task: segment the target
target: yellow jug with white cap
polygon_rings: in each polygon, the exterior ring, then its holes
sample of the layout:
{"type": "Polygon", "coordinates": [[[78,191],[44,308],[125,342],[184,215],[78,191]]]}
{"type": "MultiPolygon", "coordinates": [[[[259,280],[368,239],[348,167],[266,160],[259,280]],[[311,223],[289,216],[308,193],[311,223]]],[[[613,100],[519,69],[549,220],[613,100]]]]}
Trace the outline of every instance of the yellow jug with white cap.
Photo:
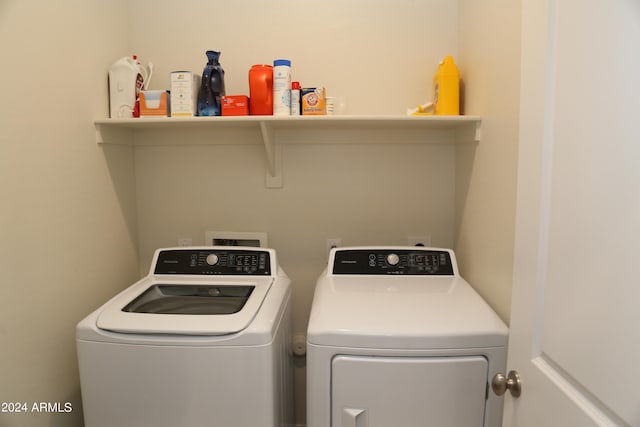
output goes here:
{"type": "Polygon", "coordinates": [[[433,79],[433,106],[435,115],[459,115],[460,111],[459,105],[460,103],[460,77],[458,69],[451,55],[447,55],[440,63],[436,74],[433,79]]]}

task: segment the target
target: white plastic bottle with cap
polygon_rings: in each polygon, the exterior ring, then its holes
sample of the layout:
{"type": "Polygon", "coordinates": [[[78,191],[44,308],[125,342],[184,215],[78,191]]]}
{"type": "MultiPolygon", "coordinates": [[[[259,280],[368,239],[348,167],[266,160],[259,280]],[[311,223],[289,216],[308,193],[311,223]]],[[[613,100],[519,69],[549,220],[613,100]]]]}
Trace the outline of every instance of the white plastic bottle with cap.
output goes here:
{"type": "Polygon", "coordinates": [[[300,92],[301,86],[299,82],[293,81],[291,87],[291,94],[290,99],[291,107],[290,111],[292,116],[297,116],[301,115],[301,105],[300,92]]]}
{"type": "Polygon", "coordinates": [[[273,115],[286,116],[291,115],[291,61],[284,59],[278,59],[274,61],[273,72],[273,115]]]}

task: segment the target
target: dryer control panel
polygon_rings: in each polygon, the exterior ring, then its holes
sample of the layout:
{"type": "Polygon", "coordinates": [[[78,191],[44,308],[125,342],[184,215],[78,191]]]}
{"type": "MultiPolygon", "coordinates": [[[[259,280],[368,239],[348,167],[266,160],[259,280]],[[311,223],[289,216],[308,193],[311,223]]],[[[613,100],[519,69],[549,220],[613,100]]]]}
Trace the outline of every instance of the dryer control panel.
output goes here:
{"type": "Polygon", "coordinates": [[[204,275],[271,275],[271,261],[269,251],[233,249],[199,249],[175,249],[163,250],[159,252],[155,263],[154,274],[204,275]]]}
{"type": "Polygon", "coordinates": [[[446,250],[408,248],[404,249],[394,248],[387,249],[373,248],[369,249],[365,248],[351,249],[338,249],[334,252],[332,273],[338,275],[386,275],[390,274],[399,275],[425,275],[450,276],[454,275],[453,261],[450,252],[446,250]]]}

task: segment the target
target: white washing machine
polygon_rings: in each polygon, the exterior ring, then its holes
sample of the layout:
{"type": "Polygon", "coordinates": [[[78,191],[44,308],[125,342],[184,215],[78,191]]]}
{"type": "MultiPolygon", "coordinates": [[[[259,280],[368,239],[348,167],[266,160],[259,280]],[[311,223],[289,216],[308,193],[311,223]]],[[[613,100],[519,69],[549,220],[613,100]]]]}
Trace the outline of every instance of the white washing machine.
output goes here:
{"type": "Polygon", "coordinates": [[[290,348],[291,319],[290,280],[278,265],[275,251],[271,249],[232,247],[183,247],[156,250],[149,274],[117,295],[78,324],[76,336],[82,397],[86,427],[136,427],[143,426],[166,427],[191,427],[214,426],[236,427],[259,426],[272,427],[293,423],[293,365],[290,348]]]}
{"type": "Polygon", "coordinates": [[[502,399],[491,393],[489,385],[494,374],[505,371],[508,329],[496,314],[459,274],[454,253],[450,250],[420,247],[359,247],[332,249],[327,268],[317,281],[309,322],[307,340],[307,427],[386,427],[390,426],[499,427],[502,419],[502,399]]]}

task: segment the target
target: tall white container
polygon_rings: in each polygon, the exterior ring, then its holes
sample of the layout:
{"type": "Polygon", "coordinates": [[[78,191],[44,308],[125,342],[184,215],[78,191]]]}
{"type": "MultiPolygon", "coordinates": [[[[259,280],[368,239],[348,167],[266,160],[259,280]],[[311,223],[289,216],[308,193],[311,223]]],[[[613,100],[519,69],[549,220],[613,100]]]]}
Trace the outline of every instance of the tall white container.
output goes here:
{"type": "Polygon", "coordinates": [[[291,60],[279,59],[274,61],[273,74],[273,115],[288,116],[291,114],[291,60]]]}
{"type": "Polygon", "coordinates": [[[138,62],[137,57],[135,55],[121,58],[111,65],[109,69],[109,86],[110,118],[131,118],[133,115],[135,104],[140,92],[147,88],[149,77],[149,72],[138,62]]]}

